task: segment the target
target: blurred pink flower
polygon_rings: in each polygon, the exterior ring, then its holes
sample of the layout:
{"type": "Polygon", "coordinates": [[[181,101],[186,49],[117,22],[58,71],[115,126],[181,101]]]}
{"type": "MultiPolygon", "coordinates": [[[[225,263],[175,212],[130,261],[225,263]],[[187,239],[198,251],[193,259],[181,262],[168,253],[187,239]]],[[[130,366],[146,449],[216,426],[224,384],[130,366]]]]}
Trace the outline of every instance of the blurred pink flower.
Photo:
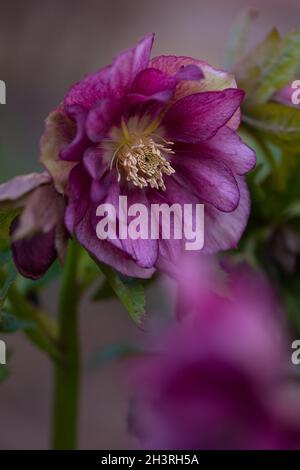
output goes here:
{"type": "Polygon", "coordinates": [[[273,295],[265,281],[246,268],[230,269],[227,284],[214,266],[203,259],[201,269],[193,265],[182,272],[179,281],[180,302],[179,308],[182,321],[169,329],[155,342],[153,355],[145,355],[134,362],[129,374],[129,381],[134,397],[131,418],[131,428],[144,447],[150,449],[289,449],[300,448],[300,390],[287,378],[288,358],[285,353],[280,314],[273,295]]]}

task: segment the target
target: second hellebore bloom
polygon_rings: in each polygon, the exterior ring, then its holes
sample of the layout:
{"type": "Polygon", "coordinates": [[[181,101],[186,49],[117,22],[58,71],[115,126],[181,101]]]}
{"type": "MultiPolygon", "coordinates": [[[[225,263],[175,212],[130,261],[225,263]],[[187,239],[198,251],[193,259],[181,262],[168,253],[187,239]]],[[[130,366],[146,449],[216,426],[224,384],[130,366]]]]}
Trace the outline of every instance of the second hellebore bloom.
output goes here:
{"type": "Polygon", "coordinates": [[[63,197],[55,190],[50,175],[46,172],[41,173],[33,173],[16,177],[9,181],[0,185],[0,212],[5,212],[7,218],[13,218],[10,228],[10,233],[12,252],[15,264],[21,274],[27,278],[37,279],[45,273],[57,257],[63,262],[66,250],[68,235],[64,225],[64,215],[65,203],[63,197]]]}
{"type": "Polygon", "coordinates": [[[299,389],[297,382],[288,376],[287,365],[289,361],[285,347],[288,343],[283,336],[279,310],[272,293],[266,282],[247,269],[239,267],[229,273],[230,282],[226,285],[212,266],[202,259],[197,267],[188,265],[182,268],[179,278],[179,315],[182,320],[171,327],[152,344],[152,352],[133,359],[126,371],[132,393],[131,429],[146,449],[202,449],[206,450],[221,449],[243,450],[260,449],[299,449],[300,428],[299,424],[300,412],[299,389]]]}
{"type": "Polygon", "coordinates": [[[71,88],[61,105],[48,117],[41,145],[41,160],[52,176],[57,190],[66,196],[68,201],[65,222],[68,229],[95,258],[117,269],[123,274],[138,277],[150,277],[157,267],[166,266],[170,259],[176,259],[184,244],[173,240],[119,240],[98,240],[96,233],[96,207],[102,203],[111,203],[117,208],[119,195],[127,196],[128,204],[143,203],[147,208],[153,203],[205,204],[205,241],[204,252],[211,253],[236,246],[246,225],[249,212],[249,196],[243,175],[254,167],[255,155],[236,134],[240,119],[239,108],[245,93],[237,88],[234,79],[225,72],[214,69],[205,63],[188,57],[162,56],[149,60],[154,36],[150,34],[133,48],[122,53],[107,67],[86,77],[71,88]]]}

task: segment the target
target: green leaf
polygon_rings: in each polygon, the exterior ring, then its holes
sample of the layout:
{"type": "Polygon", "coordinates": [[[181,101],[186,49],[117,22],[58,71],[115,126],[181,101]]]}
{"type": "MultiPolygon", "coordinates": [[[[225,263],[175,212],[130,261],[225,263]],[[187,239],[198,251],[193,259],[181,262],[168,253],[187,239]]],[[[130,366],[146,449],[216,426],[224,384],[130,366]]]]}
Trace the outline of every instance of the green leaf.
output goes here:
{"type": "Polygon", "coordinates": [[[9,237],[9,232],[10,226],[15,217],[20,213],[20,209],[12,209],[14,210],[4,211],[0,211],[0,239],[8,239],[9,237]]]}
{"type": "Polygon", "coordinates": [[[12,260],[9,260],[11,261],[7,263],[8,269],[7,276],[5,281],[3,285],[0,289],[0,313],[2,307],[4,303],[9,290],[15,280],[15,279],[17,275],[17,271],[15,266],[12,260]]]}
{"type": "Polygon", "coordinates": [[[232,31],[228,44],[227,51],[225,55],[225,68],[229,69],[240,60],[244,52],[246,45],[249,33],[250,28],[258,15],[257,11],[253,9],[243,12],[238,19],[232,31]]]}
{"type": "Polygon", "coordinates": [[[144,287],[141,281],[133,278],[126,277],[122,275],[106,265],[98,264],[100,269],[106,278],[107,282],[129,314],[135,324],[141,328],[143,327],[145,312],[145,292],[144,287]]]}
{"type": "Polygon", "coordinates": [[[294,77],[299,63],[300,53],[300,29],[295,29],[288,34],[282,41],[279,54],[276,59],[271,61],[262,72],[260,78],[256,84],[254,93],[251,96],[251,102],[259,104],[266,103],[273,93],[287,85],[294,77]]]}
{"type": "Polygon", "coordinates": [[[263,74],[263,71],[269,67],[279,55],[281,38],[279,32],[274,27],[262,42],[257,45],[255,49],[248,54],[239,64],[237,64],[234,70],[237,81],[239,87],[243,89],[247,92],[247,100],[251,101],[251,95],[255,90],[263,74]]]}
{"type": "Polygon", "coordinates": [[[32,322],[23,320],[18,318],[11,314],[6,312],[1,312],[0,315],[0,332],[7,333],[13,333],[19,330],[26,330],[35,326],[36,325],[32,322]]]}
{"type": "Polygon", "coordinates": [[[107,300],[111,299],[115,297],[115,294],[112,288],[107,280],[105,280],[96,291],[93,295],[92,298],[93,301],[107,300]]]}
{"type": "Polygon", "coordinates": [[[269,103],[267,104],[258,105],[247,110],[247,112],[243,114],[243,120],[245,124],[259,131],[275,143],[292,152],[300,152],[300,109],[289,107],[275,103],[269,103]]]}

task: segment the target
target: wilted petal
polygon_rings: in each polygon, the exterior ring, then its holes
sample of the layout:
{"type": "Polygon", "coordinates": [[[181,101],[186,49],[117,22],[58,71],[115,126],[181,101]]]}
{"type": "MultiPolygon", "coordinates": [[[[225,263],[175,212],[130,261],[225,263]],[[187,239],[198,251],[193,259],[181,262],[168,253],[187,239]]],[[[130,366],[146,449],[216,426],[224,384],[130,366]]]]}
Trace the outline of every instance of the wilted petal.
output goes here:
{"type": "Polygon", "coordinates": [[[33,234],[37,232],[47,233],[47,232],[51,231],[62,218],[64,203],[63,198],[57,193],[52,184],[46,184],[48,185],[43,185],[34,190],[28,197],[25,207],[19,219],[18,227],[14,232],[14,239],[19,239],[33,234]]]}
{"type": "Polygon", "coordinates": [[[24,202],[23,197],[32,191],[40,186],[50,182],[51,178],[47,171],[42,173],[33,173],[26,175],[18,176],[12,179],[7,182],[0,185],[0,207],[4,209],[12,207],[20,207],[24,202]]]}
{"type": "MultiPolygon", "coordinates": [[[[16,241],[12,241],[11,247],[14,261],[19,272],[25,277],[33,279],[37,279],[44,275],[56,258],[56,253],[54,241],[55,239],[55,231],[54,229],[47,233],[40,233],[36,234],[30,238],[24,238],[16,241]]],[[[18,227],[18,218],[16,218],[11,227],[11,235],[14,239],[14,234],[18,227]]]]}
{"type": "Polygon", "coordinates": [[[61,149],[59,156],[62,160],[69,161],[79,161],[82,159],[82,155],[85,149],[89,143],[89,140],[86,134],[85,123],[86,125],[87,112],[84,108],[77,105],[72,105],[65,108],[68,115],[76,124],[76,134],[73,139],[68,145],[61,149]]]}
{"type": "Polygon", "coordinates": [[[74,123],[65,113],[62,109],[62,107],[60,107],[48,115],[45,124],[45,130],[40,142],[40,161],[46,168],[52,177],[56,190],[60,193],[64,193],[70,172],[76,163],[72,162],[62,161],[60,158],[60,151],[69,144],[74,138],[76,134],[76,128],[74,123]]]}
{"type": "Polygon", "coordinates": [[[163,119],[162,124],[166,129],[167,137],[176,141],[180,141],[194,143],[206,141],[214,136],[220,128],[227,124],[230,119],[240,106],[244,96],[244,91],[236,89],[228,89],[223,91],[205,92],[188,96],[176,102],[169,110],[163,119]]]}

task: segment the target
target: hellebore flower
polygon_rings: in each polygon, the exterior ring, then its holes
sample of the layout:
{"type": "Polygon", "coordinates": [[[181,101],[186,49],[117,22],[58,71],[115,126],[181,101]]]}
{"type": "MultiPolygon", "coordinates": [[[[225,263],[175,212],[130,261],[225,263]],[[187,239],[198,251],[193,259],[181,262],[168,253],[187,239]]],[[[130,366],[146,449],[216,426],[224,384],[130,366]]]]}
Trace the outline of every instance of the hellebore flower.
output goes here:
{"type": "Polygon", "coordinates": [[[300,447],[300,412],[299,389],[287,375],[289,359],[285,354],[281,323],[277,305],[264,280],[259,280],[248,270],[240,268],[232,272],[229,285],[225,287],[223,282],[215,277],[212,266],[205,264],[198,273],[193,267],[183,271],[179,284],[182,298],[180,305],[182,321],[170,328],[152,344],[154,354],[145,354],[134,360],[129,369],[129,382],[133,395],[130,425],[132,431],[146,449],[294,449],[300,447]]]}
{"type": "Polygon", "coordinates": [[[95,258],[117,269],[123,274],[138,277],[150,277],[156,268],[177,258],[183,244],[173,240],[134,239],[98,240],[96,233],[96,209],[99,204],[110,203],[117,208],[119,195],[127,196],[128,205],[142,203],[149,208],[150,204],[205,203],[205,253],[236,247],[245,227],[249,212],[249,196],[243,175],[255,166],[255,154],[241,140],[236,133],[240,120],[239,108],[244,95],[243,91],[237,89],[233,77],[201,61],[186,57],[162,56],[150,59],[153,35],[149,35],[132,48],[118,55],[112,64],[88,76],[70,88],[62,104],[49,115],[41,142],[41,160],[53,177],[57,190],[67,195],[68,201],[65,218],[67,228],[95,258]]]}
{"type": "Polygon", "coordinates": [[[20,273],[26,277],[37,279],[45,273],[57,257],[63,262],[68,235],[64,225],[64,214],[65,204],[62,196],[55,190],[50,176],[47,172],[39,173],[34,173],[16,177],[9,181],[0,185],[0,212],[17,214],[10,227],[10,234],[13,259],[20,273]]]}

